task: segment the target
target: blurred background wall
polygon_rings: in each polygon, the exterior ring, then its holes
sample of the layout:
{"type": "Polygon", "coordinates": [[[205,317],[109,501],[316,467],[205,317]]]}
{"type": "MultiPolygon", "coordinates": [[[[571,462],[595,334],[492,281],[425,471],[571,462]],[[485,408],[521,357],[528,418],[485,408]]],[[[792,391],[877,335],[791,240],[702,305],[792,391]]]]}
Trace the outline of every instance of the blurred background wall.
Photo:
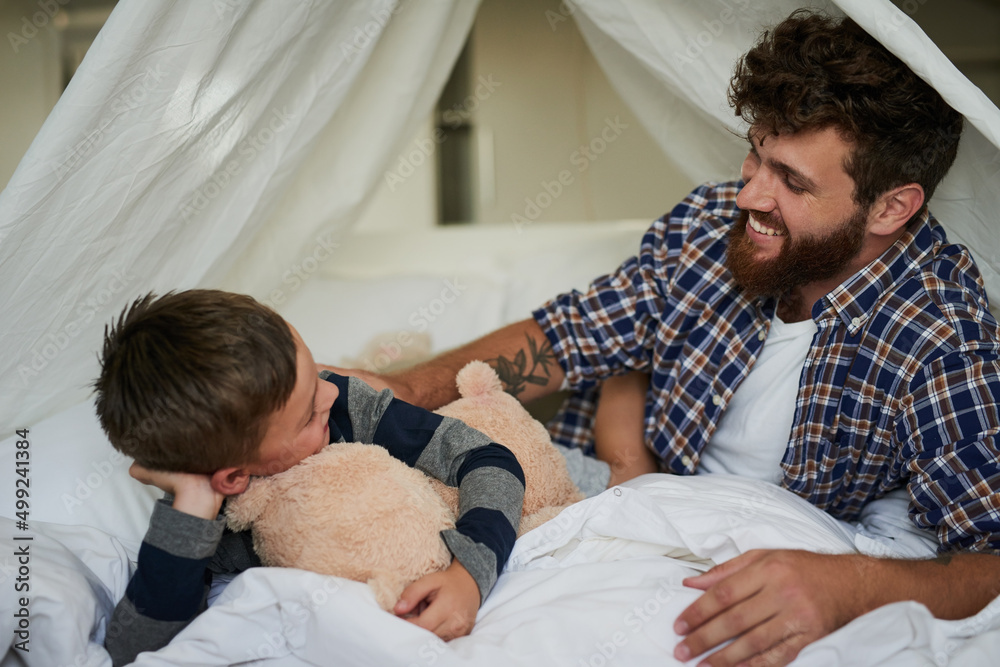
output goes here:
{"type": "MultiPolygon", "coordinates": [[[[483,0],[473,31],[434,114],[414,138],[399,148],[399,155],[386,165],[382,186],[358,226],[362,230],[409,229],[443,224],[509,224],[512,220],[547,221],[598,221],[630,218],[653,219],[667,211],[693,187],[657,147],[626,107],[591,55],[571,15],[571,6],[557,0],[483,0]]],[[[111,0],[0,0],[0,91],[0,184],[5,185],[114,5],[111,0]]],[[[892,0],[924,29],[958,67],[995,102],[1000,101],[1000,0],[892,0]]],[[[719,174],[720,179],[736,176],[739,164],[728,174],[719,174]]]]}

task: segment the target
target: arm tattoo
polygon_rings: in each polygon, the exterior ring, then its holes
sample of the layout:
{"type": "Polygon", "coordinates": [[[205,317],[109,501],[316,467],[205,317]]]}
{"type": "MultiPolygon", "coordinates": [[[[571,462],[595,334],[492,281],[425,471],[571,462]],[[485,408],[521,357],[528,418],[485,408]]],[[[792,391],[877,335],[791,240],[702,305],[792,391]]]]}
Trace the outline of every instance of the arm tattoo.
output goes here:
{"type": "Polygon", "coordinates": [[[523,392],[528,383],[544,386],[548,383],[551,377],[550,364],[555,364],[555,358],[551,345],[547,339],[539,346],[531,336],[526,334],[528,355],[524,348],[520,349],[512,360],[502,355],[487,361],[493,365],[507,392],[516,397],[523,392]]]}

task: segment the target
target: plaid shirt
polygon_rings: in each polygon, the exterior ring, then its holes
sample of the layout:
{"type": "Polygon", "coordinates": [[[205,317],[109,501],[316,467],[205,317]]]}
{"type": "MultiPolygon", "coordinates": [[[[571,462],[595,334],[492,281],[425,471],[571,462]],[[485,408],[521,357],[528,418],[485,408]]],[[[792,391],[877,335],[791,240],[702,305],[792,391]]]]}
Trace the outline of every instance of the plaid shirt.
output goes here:
{"type": "MultiPolygon", "coordinates": [[[[926,211],[887,252],[815,304],[811,315],[818,327],[802,371],[792,430],[782,462],[783,486],[842,520],[857,519],[865,504],[906,483],[909,487],[911,519],[920,527],[937,530],[941,550],[966,549],[1000,553],[1000,356],[1000,331],[990,312],[980,275],[966,248],[948,243],[940,225],[926,211]]],[[[638,256],[626,260],[617,271],[597,279],[585,294],[575,291],[558,296],[533,313],[547,335],[575,393],[551,425],[554,439],[564,445],[592,448],[591,420],[600,380],[636,369],[651,374],[645,417],[646,442],[661,456],[663,468],[678,474],[692,474],[721,417],[764,345],[777,300],[749,300],[741,295],[724,263],[729,229],[739,213],[735,201],[742,182],[701,186],[645,233],[638,256]]]]}

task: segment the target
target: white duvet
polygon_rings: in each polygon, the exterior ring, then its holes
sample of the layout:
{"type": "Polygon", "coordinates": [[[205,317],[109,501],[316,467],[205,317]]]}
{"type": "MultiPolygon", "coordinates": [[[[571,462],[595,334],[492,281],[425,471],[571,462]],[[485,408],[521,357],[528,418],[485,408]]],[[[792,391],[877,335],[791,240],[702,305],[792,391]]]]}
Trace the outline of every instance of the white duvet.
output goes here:
{"type": "MultiPolygon", "coordinates": [[[[720,475],[685,477],[649,475],[568,508],[559,517],[519,539],[506,569],[481,610],[473,634],[445,644],[431,634],[381,611],[365,585],[297,570],[260,568],[235,577],[210,608],[160,652],[141,655],[136,665],[226,665],[237,664],[296,665],[451,666],[567,665],[573,667],[623,665],[676,665],[671,652],[678,640],[672,629],[674,617],[701,593],[681,586],[682,579],[752,548],[802,548],[826,552],[879,549],[892,554],[892,539],[873,540],[842,524],[790,493],[766,483],[720,475]]],[[[953,622],[935,620],[921,604],[901,603],[880,608],[802,651],[795,665],[996,665],[1000,659],[1000,597],[974,618],[953,622]]]]}

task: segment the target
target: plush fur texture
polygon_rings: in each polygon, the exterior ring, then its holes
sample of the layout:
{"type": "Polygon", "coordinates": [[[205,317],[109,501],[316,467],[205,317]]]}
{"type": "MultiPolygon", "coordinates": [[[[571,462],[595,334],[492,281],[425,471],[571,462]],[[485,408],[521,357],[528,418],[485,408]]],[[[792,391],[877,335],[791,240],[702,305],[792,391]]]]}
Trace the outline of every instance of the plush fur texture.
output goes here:
{"type": "MultiPolygon", "coordinates": [[[[457,510],[457,491],[392,458],[382,447],[357,443],[334,443],[281,474],[253,480],[244,493],[227,501],[226,516],[233,530],[252,528],[255,549],[265,565],[301,568],[369,583],[381,608],[390,611],[407,585],[427,574],[448,567],[452,557],[440,536],[440,531],[454,527],[457,510]]],[[[464,421],[510,449],[519,460],[527,480],[520,535],[556,515],[561,508],[584,498],[570,480],[562,457],[551,444],[547,431],[511,396],[504,392],[494,370],[483,362],[472,362],[458,373],[457,382],[461,398],[436,412],[464,421]]]]}
{"type": "MultiPolygon", "coordinates": [[[[472,361],[457,374],[456,381],[461,398],[437,410],[438,414],[455,418],[484,433],[513,452],[522,467],[525,476],[526,486],[522,516],[528,518],[544,508],[556,507],[560,508],[584,498],[569,477],[563,457],[551,443],[550,437],[544,426],[532,417],[516,398],[503,391],[500,379],[492,368],[482,361],[472,361]]],[[[520,535],[527,531],[523,517],[520,535]]]]}
{"type": "Polygon", "coordinates": [[[381,608],[390,610],[407,584],[427,574],[448,567],[452,556],[438,533],[454,526],[455,513],[432,488],[428,476],[399,462],[382,447],[357,443],[334,443],[281,474],[254,479],[246,492],[226,503],[228,524],[233,530],[253,529],[254,548],[265,565],[301,568],[369,583],[381,608]]]}

